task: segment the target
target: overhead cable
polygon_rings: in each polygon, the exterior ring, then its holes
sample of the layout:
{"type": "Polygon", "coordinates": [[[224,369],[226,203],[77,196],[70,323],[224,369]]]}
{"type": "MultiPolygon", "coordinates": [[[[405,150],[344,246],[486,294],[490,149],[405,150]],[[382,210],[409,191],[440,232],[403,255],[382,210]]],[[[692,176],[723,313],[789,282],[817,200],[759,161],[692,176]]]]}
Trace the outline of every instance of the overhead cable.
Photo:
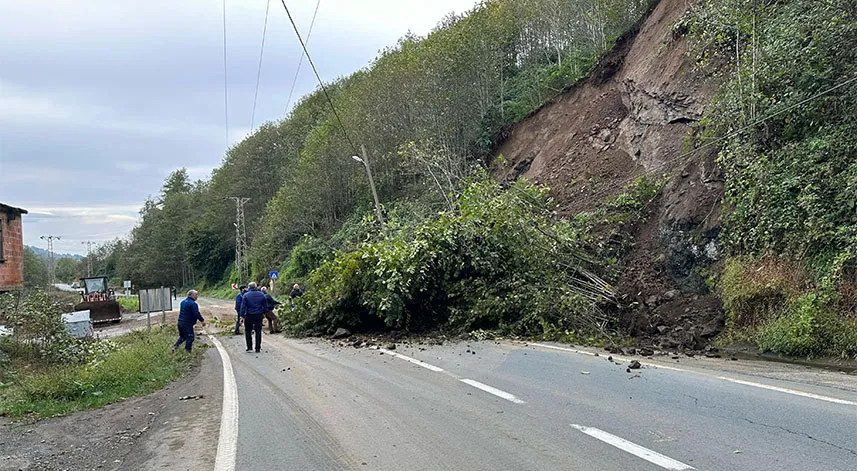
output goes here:
{"type": "Polygon", "coordinates": [[[224,83],[224,109],[226,140],[226,147],[229,148],[229,136],[228,89],[227,60],[227,43],[226,20],[226,0],[223,0],[223,51],[224,83]]]}
{"type": "MultiPolygon", "coordinates": [[[[300,54],[298,63],[290,89],[285,108],[284,115],[288,113],[291,101],[296,84],[301,68],[303,60],[304,54],[300,54]]],[[[307,33],[306,44],[309,44],[310,39],[314,24],[321,0],[317,0],[316,6],[314,11],[310,25],[307,33]]]]}
{"type": "Polygon", "coordinates": [[[268,19],[269,14],[270,0],[266,0],[266,7],[263,28],[260,52],[258,65],[256,85],[255,87],[253,107],[251,115],[251,132],[255,125],[255,115],[257,104],[263,58],[265,43],[268,19]]]}
{"type": "Polygon", "coordinates": [[[309,53],[290,12],[284,0],[280,0],[285,10],[296,35],[300,43],[310,65],[324,94],[343,133],[346,140],[351,147],[354,154],[358,153],[357,149],[351,140],[333,103],[309,53]]]}

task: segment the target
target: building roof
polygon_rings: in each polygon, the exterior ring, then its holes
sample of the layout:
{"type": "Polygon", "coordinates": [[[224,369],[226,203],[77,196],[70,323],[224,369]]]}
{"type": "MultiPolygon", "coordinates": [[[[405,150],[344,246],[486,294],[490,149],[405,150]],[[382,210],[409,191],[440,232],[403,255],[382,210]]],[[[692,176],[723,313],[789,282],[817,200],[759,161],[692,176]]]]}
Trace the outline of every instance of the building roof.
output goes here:
{"type": "Polygon", "coordinates": [[[24,209],[11,206],[1,203],[0,204],[0,212],[11,213],[22,214],[26,214],[29,212],[28,211],[24,209]]]}

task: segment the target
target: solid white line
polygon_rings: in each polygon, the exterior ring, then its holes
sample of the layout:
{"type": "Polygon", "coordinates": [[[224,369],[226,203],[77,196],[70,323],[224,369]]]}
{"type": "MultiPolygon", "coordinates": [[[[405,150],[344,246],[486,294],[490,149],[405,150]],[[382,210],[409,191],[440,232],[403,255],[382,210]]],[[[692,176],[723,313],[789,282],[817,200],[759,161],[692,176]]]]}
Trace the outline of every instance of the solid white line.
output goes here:
{"type": "MultiPolygon", "coordinates": [[[[589,356],[595,356],[597,355],[593,352],[550,345],[538,343],[527,343],[530,345],[547,349],[551,349],[586,355],[589,356]]],[[[640,361],[641,365],[675,371],[686,372],[690,370],[650,362],[640,361]]],[[[620,356],[614,356],[614,360],[630,362],[632,358],[620,356]]]]}
{"type": "Polygon", "coordinates": [[[378,350],[394,357],[399,358],[422,367],[430,370],[436,372],[445,372],[442,368],[438,367],[404,355],[382,348],[378,348],[378,350]]]}
{"type": "Polygon", "coordinates": [[[526,404],[526,401],[524,401],[511,394],[496,388],[487,385],[474,380],[468,379],[460,379],[459,381],[494,395],[512,402],[518,404],[526,404]]]}
{"type": "Polygon", "coordinates": [[[723,380],[739,384],[756,387],[764,389],[786,393],[815,399],[845,405],[857,405],[857,402],[850,401],[796,390],[758,383],[741,380],[722,376],[718,376],[717,378],[723,380]]]}
{"type": "Polygon", "coordinates": [[[237,388],[232,366],[227,352],[215,336],[210,334],[212,340],[220,355],[223,367],[223,394],[221,423],[216,454],[215,471],[234,471],[236,466],[237,441],[238,429],[238,411],[237,388]]]}
{"type": "Polygon", "coordinates": [[[666,469],[678,471],[696,469],[688,465],[653,451],[629,441],[596,428],[583,426],[575,424],[571,424],[572,427],[584,433],[622,450],[652,463],[666,469]]]}

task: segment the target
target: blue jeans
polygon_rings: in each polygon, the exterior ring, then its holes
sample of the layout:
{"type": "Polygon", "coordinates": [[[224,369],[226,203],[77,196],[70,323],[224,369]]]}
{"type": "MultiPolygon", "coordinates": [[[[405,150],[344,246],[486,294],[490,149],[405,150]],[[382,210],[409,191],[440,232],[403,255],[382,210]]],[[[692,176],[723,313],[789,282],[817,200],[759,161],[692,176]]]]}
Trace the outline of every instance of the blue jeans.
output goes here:
{"type": "Polygon", "coordinates": [[[192,348],[192,344],[195,337],[193,328],[194,324],[185,322],[178,322],[177,326],[179,334],[179,337],[172,348],[174,349],[178,348],[184,341],[186,351],[191,352],[192,348]]]}
{"type": "Polygon", "coordinates": [[[239,328],[243,317],[239,314],[237,314],[236,322],[234,331],[235,335],[238,335],[240,332],[239,328]]]}
{"type": "Polygon", "coordinates": [[[251,350],[252,346],[252,333],[255,332],[255,351],[260,351],[261,341],[262,322],[263,314],[245,314],[245,335],[247,350],[251,350]]]}

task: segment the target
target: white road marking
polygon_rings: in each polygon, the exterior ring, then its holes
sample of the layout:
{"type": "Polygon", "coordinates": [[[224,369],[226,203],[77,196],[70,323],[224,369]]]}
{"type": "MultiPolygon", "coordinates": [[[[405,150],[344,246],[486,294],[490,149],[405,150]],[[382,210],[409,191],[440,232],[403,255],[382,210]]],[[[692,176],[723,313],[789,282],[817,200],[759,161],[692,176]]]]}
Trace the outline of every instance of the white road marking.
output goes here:
{"type": "Polygon", "coordinates": [[[850,401],[801,391],[774,386],[731,378],[722,376],[716,378],[738,384],[756,387],[764,389],[786,393],[815,399],[845,405],[853,405],[857,406],[857,402],[850,401]]]}
{"type": "Polygon", "coordinates": [[[236,463],[238,425],[238,411],[237,388],[232,366],[227,352],[215,336],[210,334],[212,340],[220,355],[223,366],[223,375],[224,379],[221,423],[216,454],[215,471],[234,471],[236,463]]]}
{"type": "Polygon", "coordinates": [[[399,358],[414,364],[430,370],[436,372],[445,372],[442,368],[438,367],[404,355],[382,348],[378,348],[378,350],[394,357],[399,358]]]}
{"type": "Polygon", "coordinates": [[[613,446],[652,463],[666,469],[678,471],[696,469],[688,465],[653,451],[617,436],[593,427],[582,426],[575,424],[571,424],[572,427],[586,434],[613,446]]]}
{"type": "Polygon", "coordinates": [[[526,404],[526,401],[524,401],[511,394],[501,390],[474,380],[468,379],[459,379],[459,381],[494,395],[512,402],[518,404],[526,404]]]}
{"type": "MultiPolygon", "coordinates": [[[[597,356],[594,352],[550,345],[538,343],[529,343],[527,344],[541,348],[558,350],[590,356],[597,356]]],[[[690,370],[660,364],[641,361],[641,365],[675,371],[686,372],[690,370]]],[[[630,362],[633,358],[618,356],[613,356],[614,360],[621,361],[630,362]]]]}

